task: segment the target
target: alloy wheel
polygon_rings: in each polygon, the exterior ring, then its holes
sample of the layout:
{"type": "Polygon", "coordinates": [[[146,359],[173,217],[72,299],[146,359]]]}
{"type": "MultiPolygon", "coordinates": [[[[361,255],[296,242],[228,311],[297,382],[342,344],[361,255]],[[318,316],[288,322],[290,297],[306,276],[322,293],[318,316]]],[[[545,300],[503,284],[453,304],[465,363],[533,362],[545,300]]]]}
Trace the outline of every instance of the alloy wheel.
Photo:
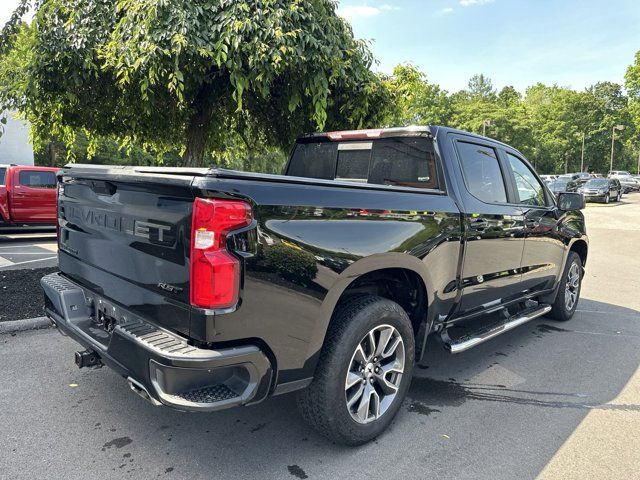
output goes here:
{"type": "Polygon", "coordinates": [[[405,368],[405,349],[403,340],[398,330],[391,325],[381,325],[370,330],[362,339],[356,348],[351,359],[345,382],[345,397],[347,408],[352,418],[357,422],[363,424],[369,423],[381,417],[393,402],[397,394],[405,368]]]}
{"type": "Polygon", "coordinates": [[[568,312],[571,312],[575,305],[578,299],[579,290],[580,284],[580,271],[579,267],[577,263],[573,263],[570,268],[567,276],[565,298],[565,307],[568,312]]]}

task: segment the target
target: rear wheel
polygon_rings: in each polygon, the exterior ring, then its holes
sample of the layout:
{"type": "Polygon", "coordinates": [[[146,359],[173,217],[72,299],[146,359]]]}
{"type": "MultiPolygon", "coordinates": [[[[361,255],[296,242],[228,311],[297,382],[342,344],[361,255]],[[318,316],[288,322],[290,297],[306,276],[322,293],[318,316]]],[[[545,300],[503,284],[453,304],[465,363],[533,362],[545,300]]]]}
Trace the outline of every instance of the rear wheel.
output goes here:
{"type": "Polygon", "coordinates": [[[561,321],[566,321],[572,318],[574,314],[578,304],[581,287],[582,273],[582,262],[577,252],[571,251],[568,256],[564,272],[561,280],[556,298],[552,306],[550,316],[555,319],[561,321]]]}
{"type": "Polygon", "coordinates": [[[351,445],[363,444],[377,437],[388,427],[402,404],[411,381],[415,352],[414,334],[409,317],[403,309],[393,301],[372,295],[365,295],[351,298],[338,307],[334,315],[319,361],[314,380],[308,388],[298,393],[298,406],[303,416],[319,433],[336,442],[351,445]]]}

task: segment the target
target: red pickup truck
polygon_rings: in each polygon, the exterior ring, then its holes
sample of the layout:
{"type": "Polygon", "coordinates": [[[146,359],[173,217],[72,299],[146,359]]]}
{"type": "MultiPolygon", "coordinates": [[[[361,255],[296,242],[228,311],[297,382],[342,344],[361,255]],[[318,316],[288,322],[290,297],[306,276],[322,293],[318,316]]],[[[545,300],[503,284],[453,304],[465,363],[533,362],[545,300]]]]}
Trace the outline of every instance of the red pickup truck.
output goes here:
{"type": "Polygon", "coordinates": [[[28,166],[6,165],[0,165],[0,225],[55,225],[56,219],[56,176],[57,168],[28,166]]]}

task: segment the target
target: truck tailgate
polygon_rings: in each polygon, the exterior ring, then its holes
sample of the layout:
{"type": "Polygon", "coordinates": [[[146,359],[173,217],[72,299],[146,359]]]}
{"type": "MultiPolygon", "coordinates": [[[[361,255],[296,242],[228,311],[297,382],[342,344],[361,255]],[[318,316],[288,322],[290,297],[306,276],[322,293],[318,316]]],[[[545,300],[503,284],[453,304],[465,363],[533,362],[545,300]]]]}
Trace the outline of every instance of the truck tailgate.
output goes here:
{"type": "Polygon", "coordinates": [[[190,318],[189,295],[189,245],[193,199],[191,185],[194,175],[144,173],[134,169],[72,169],[63,172],[59,188],[59,262],[61,271],[79,283],[141,316],[188,335],[190,318]]]}

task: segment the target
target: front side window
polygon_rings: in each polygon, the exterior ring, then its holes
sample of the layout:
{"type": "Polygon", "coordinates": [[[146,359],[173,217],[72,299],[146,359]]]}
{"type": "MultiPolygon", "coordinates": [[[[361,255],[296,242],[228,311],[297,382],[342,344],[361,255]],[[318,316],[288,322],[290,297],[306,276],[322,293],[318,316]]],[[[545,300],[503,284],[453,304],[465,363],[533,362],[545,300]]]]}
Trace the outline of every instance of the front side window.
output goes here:
{"type": "Polygon", "coordinates": [[[457,145],[466,184],[468,189],[471,194],[483,202],[492,203],[497,202],[506,203],[507,199],[505,186],[496,152],[493,148],[477,144],[459,141],[457,145]]]}
{"type": "Polygon", "coordinates": [[[507,152],[507,157],[513,174],[515,178],[517,192],[519,199],[518,203],[535,206],[546,206],[544,190],[542,185],[529,168],[521,159],[507,152]]]}
{"type": "Polygon", "coordinates": [[[36,188],[56,188],[56,178],[54,172],[34,171],[27,170],[19,172],[19,181],[20,185],[36,188]]]}
{"type": "Polygon", "coordinates": [[[0,167],[0,186],[4,186],[5,185],[6,169],[5,167],[0,167]]]}

